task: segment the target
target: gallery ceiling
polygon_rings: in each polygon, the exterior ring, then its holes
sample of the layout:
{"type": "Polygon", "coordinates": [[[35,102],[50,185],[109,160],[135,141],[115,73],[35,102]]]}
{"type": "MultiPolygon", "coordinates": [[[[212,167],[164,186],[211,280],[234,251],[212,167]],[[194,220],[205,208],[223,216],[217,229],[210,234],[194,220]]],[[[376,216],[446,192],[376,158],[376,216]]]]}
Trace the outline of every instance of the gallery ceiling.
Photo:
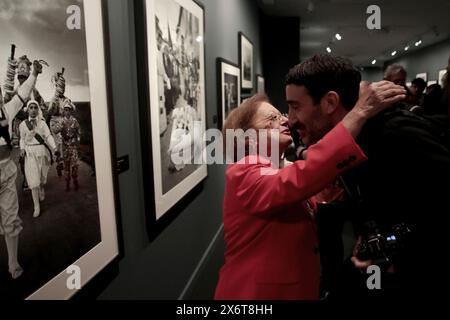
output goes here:
{"type": "Polygon", "coordinates": [[[300,40],[301,48],[300,59],[302,60],[316,53],[325,53],[328,46],[333,54],[346,56],[359,66],[372,66],[372,61],[376,59],[374,66],[382,66],[383,62],[450,38],[450,0],[429,0],[425,1],[411,0],[379,0],[375,1],[359,0],[256,0],[265,14],[275,16],[300,17],[300,40]],[[368,30],[366,22],[370,15],[366,13],[368,6],[373,4],[379,6],[381,10],[381,30],[368,30]],[[335,36],[338,32],[343,39],[337,40],[335,36]],[[421,40],[420,46],[414,45],[421,40]],[[397,52],[395,56],[391,55],[395,51],[397,52]],[[405,52],[406,46],[410,48],[405,52]]]}

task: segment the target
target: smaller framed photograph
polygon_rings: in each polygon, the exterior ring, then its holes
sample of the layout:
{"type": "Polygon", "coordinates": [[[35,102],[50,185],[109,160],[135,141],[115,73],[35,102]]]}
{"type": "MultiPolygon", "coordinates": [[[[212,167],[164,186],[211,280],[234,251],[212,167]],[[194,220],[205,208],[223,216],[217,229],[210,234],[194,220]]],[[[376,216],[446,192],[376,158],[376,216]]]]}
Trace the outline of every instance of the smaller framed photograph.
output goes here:
{"type": "Polygon", "coordinates": [[[422,73],[416,74],[416,78],[421,78],[427,82],[427,73],[425,72],[426,73],[422,73]]]}
{"type": "Polygon", "coordinates": [[[260,94],[264,94],[266,93],[265,86],[265,80],[263,76],[258,74],[256,76],[256,93],[260,94]]]}
{"type": "Polygon", "coordinates": [[[219,128],[222,129],[225,121],[229,114],[233,109],[237,108],[240,103],[241,99],[240,93],[241,85],[240,69],[237,64],[233,63],[222,58],[217,58],[217,65],[219,101],[219,108],[218,113],[221,120],[219,124],[219,128]]]}
{"type": "Polygon", "coordinates": [[[242,86],[241,84],[242,89],[247,90],[252,90],[254,81],[253,74],[254,76],[253,55],[253,43],[241,32],[239,32],[239,56],[241,72],[242,86]]]}
{"type": "Polygon", "coordinates": [[[443,69],[439,71],[438,74],[438,83],[442,88],[443,84],[443,79],[447,71],[446,69],[443,69]]]}
{"type": "Polygon", "coordinates": [[[434,85],[432,84],[437,84],[437,81],[433,80],[431,80],[427,82],[427,86],[434,85]]]}

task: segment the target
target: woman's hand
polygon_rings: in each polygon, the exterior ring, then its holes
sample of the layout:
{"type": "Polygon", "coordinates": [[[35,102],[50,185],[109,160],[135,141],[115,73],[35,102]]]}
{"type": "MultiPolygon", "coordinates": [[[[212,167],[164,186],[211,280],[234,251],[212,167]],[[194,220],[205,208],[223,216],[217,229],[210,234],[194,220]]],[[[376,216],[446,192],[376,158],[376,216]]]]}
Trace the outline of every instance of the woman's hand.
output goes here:
{"type": "Polygon", "coordinates": [[[362,81],[360,88],[360,97],[355,106],[344,118],[342,122],[343,124],[354,138],[358,136],[363,126],[367,120],[382,111],[391,106],[395,103],[404,100],[406,97],[406,90],[401,86],[395,85],[394,83],[387,81],[383,81],[370,84],[368,82],[362,81]]]}
{"type": "Polygon", "coordinates": [[[360,97],[352,112],[358,113],[364,118],[368,119],[396,103],[405,99],[406,97],[406,91],[403,86],[396,85],[389,81],[383,81],[370,84],[364,80],[360,86],[360,97]]]}

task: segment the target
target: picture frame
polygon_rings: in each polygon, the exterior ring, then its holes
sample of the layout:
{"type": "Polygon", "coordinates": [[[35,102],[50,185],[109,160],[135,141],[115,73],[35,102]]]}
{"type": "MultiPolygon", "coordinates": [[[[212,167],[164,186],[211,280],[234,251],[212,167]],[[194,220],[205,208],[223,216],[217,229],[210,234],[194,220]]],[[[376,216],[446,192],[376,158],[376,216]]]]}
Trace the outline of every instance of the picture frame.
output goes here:
{"type": "Polygon", "coordinates": [[[239,106],[241,99],[241,82],[240,78],[241,74],[240,69],[238,65],[222,58],[217,58],[218,91],[219,103],[218,113],[221,120],[219,124],[219,129],[222,129],[226,119],[230,111],[239,106]]]}
{"type": "Polygon", "coordinates": [[[447,70],[445,69],[441,69],[443,70],[439,70],[438,75],[438,80],[437,80],[439,85],[442,87],[443,87],[443,79],[445,75],[447,72],[447,70]]]}
{"type": "Polygon", "coordinates": [[[265,84],[265,79],[262,75],[258,74],[256,76],[256,93],[260,94],[264,94],[266,93],[265,84]]]}
{"type": "Polygon", "coordinates": [[[140,119],[143,159],[144,186],[146,195],[147,226],[151,241],[181,212],[180,207],[187,203],[201,185],[202,181],[207,177],[207,166],[201,160],[201,153],[205,145],[203,135],[206,130],[206,111],[204,6],[194,0],[142,0],[135,2],[137,45],[137,61],[141,66],[139,74],[140,119]]]}
{"type": "Polygon", "coordinates": [[[239,44],[239,57],[241,72],[241,82],[243,90],[252,90],[254,86],[254,61],[253,42],[242,32],[238,32],[239,44]]]}
{"type": "Polygon", "coordinates": [[[421,78],[426,82],[428,81],[427,77],[427,73],[426,72],[422,73],[416,74],[416,78],[421,78]]]}
{"type": "MultiPolygon", "coordinates": [[[[34,7],[21,5],[26,12],[20,12],[20,17],[11,11],[11,20],[0,23],[23,24],[8,35],[0,35],[1,42],[11,47],[11,57],[26,66],[29,60],[40,60],[43,71],[37,78],[33,92],[29,99],[34,99],[39,106],[40,128],[47,126],[52,138],[47,137],[46,144],[51,145],[50,140],[54,138],[57,149],[62,148],[64,169],[59,178],[58,165],[61,160],[56,152],[55,164],[49,166],[45,190],[45,198],[40,196],[40,215],[33,216],[33,206],[36,214],[36,205],[31,196],[33,189],[30,171],[18,172],[17,185],[19,212],[23,228],[20,233],[18,261],[24,273],[14,280],[8,280],[4,267],[4,260],[0,258],[0,300],[6,292],[8,299],[47,300],[65,300],[83,292],[84,288],[109,266],[120,258],[120,222],[117,215],[119,199],[115,161],[114,123],[111,103],[108,24],[105,0],[80,0],[75,2],[62,0],[57,3],[34,7]],[[21,16],[31,13],[52,21],[52,25],[31,21],[24,27],[21,16]],[[70,126],[78,140],[79,145],[66,141],[66,126],[70,126]],[[74,29],[69,29],[70,14],[79,14],[81,23],[74,29]],[[62,142],[58,142],[57,131],[52,130],[60,125],[62,142]],[[31,191],[20,187],[25,178],[31,191]],[[60,116],[61,110],[70,111],[70,115],[60,116]],[[36,39],[35,34],[47,35],[36,39]],[[51,53],[48,48],[61,51],[51,53]],[[51,124],[43,124],[44,119],[51,124]]],[[[28,74],[25,66],[17,71],[16,77],[10,79],[10,85],[22,86],[19,77],[28,74]]],[[[25,151],[25,166],[34,158],[28,151],[28,140],[24,140],[22,147],[25,151]]],[[[6,0],[20,6],[21,0],[6,0]]],[[[4,71],[4,64],[0,62],[0,73],[4,71]]],[[[6,47],[0,45],[1,52],[5,53],[6,47]]],[[[26,139],[23,135],[23,130],[19,139],[26,139]]]]}

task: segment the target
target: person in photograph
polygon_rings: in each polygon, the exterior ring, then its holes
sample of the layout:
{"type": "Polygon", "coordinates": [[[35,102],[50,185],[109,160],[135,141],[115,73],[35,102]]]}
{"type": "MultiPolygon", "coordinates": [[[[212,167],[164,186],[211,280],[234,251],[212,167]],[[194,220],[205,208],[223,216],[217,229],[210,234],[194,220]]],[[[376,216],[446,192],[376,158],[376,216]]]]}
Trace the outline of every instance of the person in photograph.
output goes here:
{"type": "Polygon", "coordinates": [[[17,93],[11,98],[9,102],[5,103],[0,88],[0,235],[4,235],[8,254],[8,261],[9,271],[13,279],[16,279],[22,275],[23,270],[18,261],[18,253],[19,235],[22,229],[22,223],[19,217],[19,205],[16,185],[17,171],[16,163],[11,159],[12,143],[10,135],[9,125],[21,109],[24,101],[30,98],[38,76],[42,71],[42,67],[36,60],[33,64],[33,71],[23,84],[17,89],[17,93]]]}
{"type": "Polygon", "coordinates": [[[66,82],[63,72],[57,72],[52,78],[52,82],[55,88],[54,95],[49,105],[47,122],[56,144],[59,155],[55,160],[57,173],[58,177],[62,177],[62,173],[64,169],[64,161],[62,157],[62,143],[61,130],[63,118],[63,107],[66,102],[68,98],[65,96],[66,82]]]}
{"type": "MultiPolygon", "coordinates": [[[[349,218],[353,224],[356,244],[353,254],[343,266],[341,256],[336,288],[330,293],[336,298],[350,298],[375,297],[390,298],[409,297],[432,291],[433,284],[438,283],[442,275],[430,259],[437,257],[448,248],[445,226],[438,222],[450,211],[447,199],[450,176],[450,151],[444,143],[439,128],[424,118],[405,110],[402,101],[367,121],[356,141],[369,159],[366,163],[347,172],[342,178],[347,194],[349,208],[354,209],[349,218]],[[368,290],[365,268],[373,264],[379,265],[381,272],[382,285],[380,290],[368,290]],[[381,237],[381,245],[369,253],[363,250],[368,241],[378,244],[381,237]]],[[[324,54],[311,57],[289,71],[286,82],[286,95],[289,108],[289,126],[298,132],[303,142],[310,146],[308,150],[317,145],[346,117],[354,111],[353,101],[360,84],[361,74],[348,59],[324,54]]],[[[393,82],[383,81],[375,85],[387,89],[393,82]]],[[[344,220],[349,212],[335,212],[344,220]]],[[[340,237],[327,240],[331,242],[341,241],[340,237]]],[[[306,159],[311,159],[307,150],[306,159]]]]}
{"type": "Polygon", "coordinates": [[[79,149],[81,138],[81,131],[79,123],[73,115],[76,106],[69,100],[67,98],[63,107],[64,111],[64,117],[61,126],[62,148],[62,156],[64,163],[64,167],[66,183],[66,191],[70,191],[71,187],[71,180],[76,191],[79,189],[78,177],[79,157],[79,149]]]}
{"type": "MultiPolygon", "coordinates": [[[[14,81],[17,72],[17,79],[19,83],[19,88],[28,79],[31,74],[31,69],[32,63],[26,55],[25,55],[15,60],[8,58],[7,75],[5,82],[5,92],[4,99],[5,103],[9,102],[13,97],[17,95],[17,89],[14,89],[14,81]]],[[[37,101],[42,111],[45,111],[45,103],[38,90],[34,86],[31,95],[28,99],[23,101],[22,108],[13,120],[12,123],[12,142],[13,146],[17,147],[19,143],[19,126],[22,121],[26,119],[28,115],[24,110],[28,101],[31,100],[37,101]]]]}
{"type": "MultiPolygon", "coordinates": [[[[368,119],[404,97],[404,89],[391,83],[385,87],[373,86],[364,89],[359,100],[357,89],[351,102],[356,107],[318,143],[309,149],[308,159],[284,166],[283,160],[279,169],[273,167],[272,163],[257,153],[257,147],[251,148],[252,140],[247,140],[245,158],[238,159],[235,151],[234,162],[226,171],[226,185],[223,211],[224,233],[226,246],[225,257],[225,265],[221,268],[219,280],[215,294],[215,299],[224,300],[272,300],[276,299],[293,300],[315,300],[319,298],[319,287],[320,269],[317,238],[314,217],[316,205],[313,197],[344,172],[364,162],[367,158],[355,141],[363,125],[368,119]],[[252,154],[251,149],[256,151],[252,154]]],[[[279,158],[293,142],[287,120],[276,108],[269,103],[264,95],[257,95],[249,99],[231,112],[224,125],[224,141],[232,139],[236,151],[239,139],[233,138],[235,130],[279,130],[279,158]],[[231,132],[233,137],[227,137],[231,132]]],[[[267,133],[267,145],[271,144],[271,136],[267,133]]],[[[227,155],[234,151],[226,150],[227,155]]]]}
{"type": "Polygon", "coordinates": [[[28,102],[27,107],[29,118],[21,123],[19,127],[20,131],[20,148],[21,157],[25,157],[25,175],[28,183],[28,187],[31,189],[34,208],[33,218],[40,217],[40,202],[45,200],[45,186],[47,182],[47,176],[51,164],[53,153],[58,153],[54,139],[44,119],[40,115],[40,109],[37,101],[32,100],[28,102]]]}

